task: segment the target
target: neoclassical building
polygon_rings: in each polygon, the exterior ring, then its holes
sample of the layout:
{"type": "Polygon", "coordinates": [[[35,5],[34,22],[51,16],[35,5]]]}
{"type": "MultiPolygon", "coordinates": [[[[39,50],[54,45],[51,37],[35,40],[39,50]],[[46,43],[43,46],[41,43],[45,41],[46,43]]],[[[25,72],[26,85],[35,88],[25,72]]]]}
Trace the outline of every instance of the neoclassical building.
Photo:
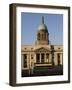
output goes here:
{"type": "Polygon", "coordinates": [[[51,45],[49,41],[49,33],[47,27],[44,22],[44,17],[42,17],[41,23],[38,28],[37,33],[37,37],[35,43],[35,45],[22,45],[21,48],[21,65],[22,63],[21,68],[23,70],[27,70],[32,69],[32,71],[34,67],[36,67],[43,66],[41,67],[47,66],[52,67],[56,65],[62,65],[63,63],[63,45],[51,45]]]}

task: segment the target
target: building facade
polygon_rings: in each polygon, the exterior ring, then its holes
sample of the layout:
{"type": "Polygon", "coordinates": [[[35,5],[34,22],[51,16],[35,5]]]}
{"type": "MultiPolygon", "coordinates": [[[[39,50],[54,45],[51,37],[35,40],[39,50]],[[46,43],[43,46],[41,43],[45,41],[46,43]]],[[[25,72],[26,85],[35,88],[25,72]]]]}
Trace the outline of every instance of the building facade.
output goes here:
{"type": "Polygon", "coordinates": [[[21,68],[23,70],[29,70],[29,69],[33,70],[33,68],[37,66],[37,67],[42,66],[42,67],[46,66],[50,66],[50,67],[58,65],[63,65],[63,45],[51,45],[49,39],[49,33],[47,27],[44,22],[44,17],[42,17],[41,23],[38,28],[37,34],[37,38],[35,42],[35,45],[22,45],[21,48],[21,65],[22,63],[21,68]]]}

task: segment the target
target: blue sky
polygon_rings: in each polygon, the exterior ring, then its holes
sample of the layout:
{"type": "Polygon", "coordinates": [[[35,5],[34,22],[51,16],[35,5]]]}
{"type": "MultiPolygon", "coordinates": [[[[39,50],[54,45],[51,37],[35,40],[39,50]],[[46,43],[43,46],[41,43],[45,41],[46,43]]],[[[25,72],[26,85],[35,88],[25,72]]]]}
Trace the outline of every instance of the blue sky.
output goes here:
{"type": "Polygon", "coordinates": [[[30,45],[35,44],[36,39],[36,35],[38,30],[39,24],[40,26],[42,16],[44,16],[44,22],[46,25],[48,29],[49,35],[49,39],[51,43],[51,44],[55,45],[59,45],[63,44],[63,15],[61,14],[51,14],[37,13],[28,13],[22,12],[21,15],[21,44],[24,45],[30,45]]]}

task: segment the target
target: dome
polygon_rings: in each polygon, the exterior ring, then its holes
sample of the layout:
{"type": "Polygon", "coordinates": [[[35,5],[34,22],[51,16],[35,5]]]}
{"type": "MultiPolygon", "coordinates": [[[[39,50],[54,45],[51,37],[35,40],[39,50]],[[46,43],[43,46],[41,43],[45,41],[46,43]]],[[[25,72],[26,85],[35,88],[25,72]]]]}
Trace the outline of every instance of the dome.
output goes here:
{"type": "Polygon", "coordinates": [[[45,24],[40,24],[38,28],[38,30],[47,30],[47,28],[45,24]]]}
{"type": "Polygon", "coordinates": [[[47,27],[44,23],[44,17],[42,16],[41,24],[39,25],[38,30],[41,31],[39,30],[43,30],[47,32],[48,32],[47,27]]]}

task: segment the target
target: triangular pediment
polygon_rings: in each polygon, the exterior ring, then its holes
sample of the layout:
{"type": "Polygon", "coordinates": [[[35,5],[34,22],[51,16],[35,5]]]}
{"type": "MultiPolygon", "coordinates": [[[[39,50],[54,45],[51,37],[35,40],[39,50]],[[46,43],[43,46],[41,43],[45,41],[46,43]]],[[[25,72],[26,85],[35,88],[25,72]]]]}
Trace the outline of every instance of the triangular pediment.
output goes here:
{"type": "Polygon", "coordinates": [[[43,47],[35,49],[35,51],[43,52],[50,51],[50,49],[43,47]]]}

